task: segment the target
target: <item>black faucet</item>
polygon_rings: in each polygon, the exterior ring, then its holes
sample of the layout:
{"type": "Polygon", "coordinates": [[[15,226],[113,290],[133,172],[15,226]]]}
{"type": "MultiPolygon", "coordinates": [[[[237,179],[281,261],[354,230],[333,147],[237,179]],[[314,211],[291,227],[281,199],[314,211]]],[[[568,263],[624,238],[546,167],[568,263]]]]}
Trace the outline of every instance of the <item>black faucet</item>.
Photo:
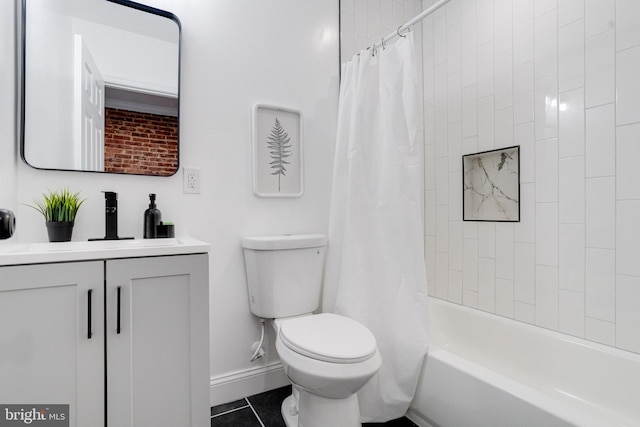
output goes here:
{"type": "Polygon", "coordinates": [[[118,237],[118,219],[117,196],[117,192],[107,191],[102,191],[105,195],[105,238],[90,238],[89,241],[100,240],[110,240],[133,239],[133,237],[118,237]]]}
{"type": "Polygon", "coordinates": [[[105,240],[115,240],[119,239],[118,234],[118,222],[117,199],[117,193],[109,191],[105,191],[105,240]]]}

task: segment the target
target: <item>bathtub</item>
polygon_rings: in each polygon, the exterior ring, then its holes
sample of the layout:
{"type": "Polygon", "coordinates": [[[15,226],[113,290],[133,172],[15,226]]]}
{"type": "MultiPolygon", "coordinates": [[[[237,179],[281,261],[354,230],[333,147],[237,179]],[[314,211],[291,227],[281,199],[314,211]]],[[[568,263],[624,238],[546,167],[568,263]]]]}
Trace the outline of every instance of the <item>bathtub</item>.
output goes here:
{"type": "Polygon", "coordinates": [[[599,427],[640,426],[640,355],[609,347],[432,298],[430,302],[430,349],[424,364],[416,395],[407,416],[420,426],[459,427],[525,427],[580,426],[599,427]]]}

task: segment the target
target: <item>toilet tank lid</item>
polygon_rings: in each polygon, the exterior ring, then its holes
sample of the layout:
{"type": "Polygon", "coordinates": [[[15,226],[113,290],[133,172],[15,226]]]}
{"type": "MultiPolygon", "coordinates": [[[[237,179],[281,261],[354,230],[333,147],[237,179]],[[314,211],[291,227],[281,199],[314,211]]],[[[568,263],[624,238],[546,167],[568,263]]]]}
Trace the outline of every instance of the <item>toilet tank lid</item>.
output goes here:
{"type": "Polygon", "coordinates": [[[323,247],[327,245],[327,237],[322,234],[289,234],[285,235],[276,235],[260,236],[246,237],[242,238],[242,247],[247,249],[262,250],[303,249],[301,248],[323,247]]]}

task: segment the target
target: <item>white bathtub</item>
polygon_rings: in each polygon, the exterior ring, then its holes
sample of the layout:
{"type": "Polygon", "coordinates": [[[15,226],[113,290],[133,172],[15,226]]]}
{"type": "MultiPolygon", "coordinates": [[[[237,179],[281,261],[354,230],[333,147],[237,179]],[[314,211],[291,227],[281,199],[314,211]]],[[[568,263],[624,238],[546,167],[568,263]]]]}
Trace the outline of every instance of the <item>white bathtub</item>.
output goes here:
{"type": "Polygon", "coordinates": [[[612,348],[432,298],[430,302],[430,350],[424,365],[416,396],[407,415],[420,426],[461,427],[512,427],[588,426],[599,427],[640,426],[640,355],[612,348]]]}

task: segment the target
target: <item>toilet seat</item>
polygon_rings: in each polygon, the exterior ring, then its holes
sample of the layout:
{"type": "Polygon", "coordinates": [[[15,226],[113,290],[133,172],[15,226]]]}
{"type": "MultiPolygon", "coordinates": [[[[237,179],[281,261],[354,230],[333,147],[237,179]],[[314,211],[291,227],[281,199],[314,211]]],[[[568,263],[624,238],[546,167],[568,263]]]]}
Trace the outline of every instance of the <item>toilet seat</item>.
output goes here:
{"type": "Polygon", "coordinates": [[[377,345],[374,335],[365,326],[352,319],[331,313],[322,313],[322,314],[293,318],[282,322],[279,333],[282,343],[295,352],[307,357],[317,360],[341,364],[358,363],[368,360],[376,353],[377,345]]]}

